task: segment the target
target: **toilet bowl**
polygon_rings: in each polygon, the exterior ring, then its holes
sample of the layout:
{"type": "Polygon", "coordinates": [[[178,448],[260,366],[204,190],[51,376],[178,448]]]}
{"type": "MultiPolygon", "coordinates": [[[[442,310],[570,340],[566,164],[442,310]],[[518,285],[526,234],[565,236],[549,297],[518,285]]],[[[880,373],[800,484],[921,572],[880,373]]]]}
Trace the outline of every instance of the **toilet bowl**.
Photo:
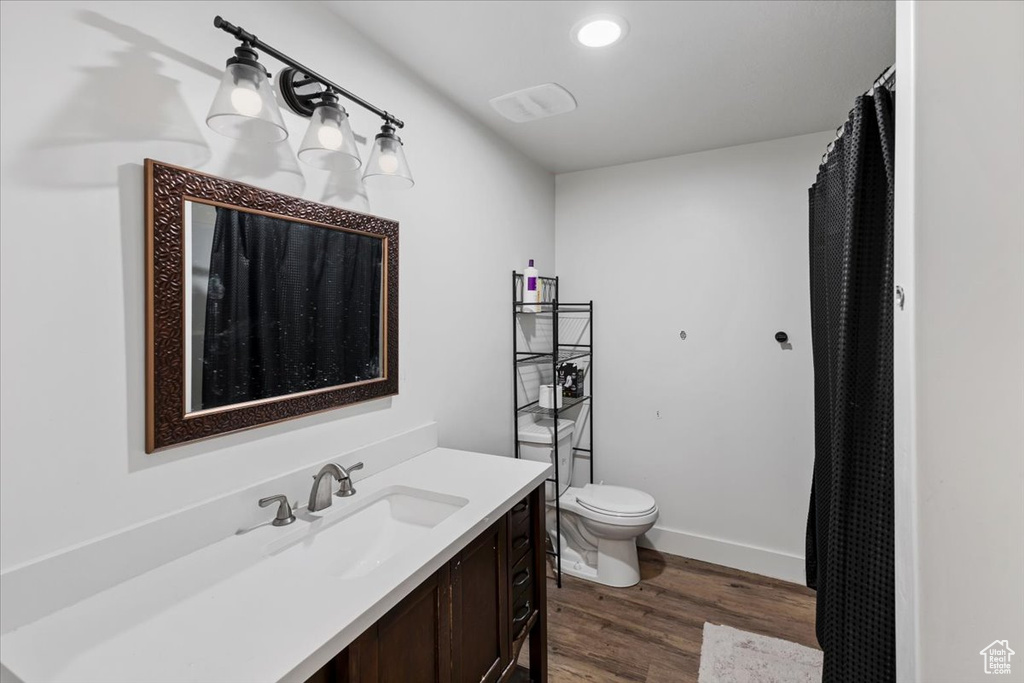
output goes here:
{"type": "MultiPolygon", "coordinates": [[[[562,549],[561,568],[567,574],[615,587],[627,587],[639,583],[640,577],[636,539],[654,526],[659,514],[655,500],[647,493],[630,488],[601,484],[588,484],[581,488],[568,487],[559,498],[562,520],[562,549]]],[[[549,534],[554,538],[552,531],[554,511],[549,508],[549,534]]]]}
{"type": "Polygon", "coordinates": [[[658,509],[654,498],[645,492],[623,487],[603,484],[587,484],[581,487],[572,486],[573,451],[571,446],[574,423],[570,420],[558,420],[557,428],[552,419],[539,419],[534,422],[520,425],[519,433],[521,458],[553,463],[555,451],[552,444],[558,440],[558,484],[547,483],[547,532],[552,544],[559,543],[561,550],[561,570],[566,574],[614,587],[627,587],[639,583],[640,577],[636,539],[653,527],[658,517],[658,509]],[[561,525],[557,524],[558,510],[561,514],[561,525]]]}

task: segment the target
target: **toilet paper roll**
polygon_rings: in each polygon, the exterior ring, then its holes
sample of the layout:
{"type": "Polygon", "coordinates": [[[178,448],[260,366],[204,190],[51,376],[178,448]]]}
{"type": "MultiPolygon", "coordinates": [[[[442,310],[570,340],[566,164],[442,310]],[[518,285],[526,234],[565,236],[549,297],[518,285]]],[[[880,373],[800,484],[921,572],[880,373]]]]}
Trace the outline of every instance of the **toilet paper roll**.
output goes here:
{"type": "Polygon", "coordinates": [[[548,409],[557,408],[561,408],[563,403],[561,388],[559,385],[540,385],[539,403],[540,407],[548,409]]]}

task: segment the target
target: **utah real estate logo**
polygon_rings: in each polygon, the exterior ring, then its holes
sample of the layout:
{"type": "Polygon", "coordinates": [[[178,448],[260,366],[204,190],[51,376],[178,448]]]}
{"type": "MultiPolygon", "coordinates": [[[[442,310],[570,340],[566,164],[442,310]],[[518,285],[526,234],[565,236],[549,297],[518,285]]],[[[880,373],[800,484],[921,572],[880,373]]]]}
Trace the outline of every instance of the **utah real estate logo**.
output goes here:
{"type": "Polygon", "coordinates": [[[1009,647],[1007,639],[994,641],[980,652],[984,660],[984,674],[1011,674],[1011,657],[1016,653],[1009,647]]]}

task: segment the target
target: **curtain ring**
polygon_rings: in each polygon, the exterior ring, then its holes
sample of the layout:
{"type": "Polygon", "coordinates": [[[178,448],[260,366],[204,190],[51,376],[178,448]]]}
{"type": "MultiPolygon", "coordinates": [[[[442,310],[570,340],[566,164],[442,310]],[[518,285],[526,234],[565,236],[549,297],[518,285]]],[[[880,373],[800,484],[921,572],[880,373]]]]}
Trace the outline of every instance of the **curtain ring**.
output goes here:
{"type": "Polygon", "coordinates": [[[883,85],[887,81],[886,74],[892,69],[893,69],[894,64],[885,69],[881,72],[878,78],[876,78],[873,87],[877,87],[879,84],[883,85]]]}

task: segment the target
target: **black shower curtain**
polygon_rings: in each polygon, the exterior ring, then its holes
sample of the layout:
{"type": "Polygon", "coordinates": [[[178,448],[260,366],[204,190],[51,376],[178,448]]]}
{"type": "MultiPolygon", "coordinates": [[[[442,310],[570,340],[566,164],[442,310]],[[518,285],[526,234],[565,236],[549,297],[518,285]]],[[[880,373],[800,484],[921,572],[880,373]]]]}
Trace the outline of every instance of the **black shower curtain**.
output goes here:
{"type": "Polygon", "coordinates": [[[878,86],[872,94],[858,98],[842,134],[810,189],[810,291],[815,410],[815,459],[807,533],[806,568],[808,585],[817,590],[817,636],[824,653],[823,683],[850,682],[881,683],[895,680],[894,496],[893,491],[893,300],[894,100],[891,90],[878,86]]]}
{"type": "Polygon", "coordinates": [[[204,409],[380,377],[380,314],[382,241],[372,237],[218,207],[211,259],[204,340],[202,405],[204,409]]]}

